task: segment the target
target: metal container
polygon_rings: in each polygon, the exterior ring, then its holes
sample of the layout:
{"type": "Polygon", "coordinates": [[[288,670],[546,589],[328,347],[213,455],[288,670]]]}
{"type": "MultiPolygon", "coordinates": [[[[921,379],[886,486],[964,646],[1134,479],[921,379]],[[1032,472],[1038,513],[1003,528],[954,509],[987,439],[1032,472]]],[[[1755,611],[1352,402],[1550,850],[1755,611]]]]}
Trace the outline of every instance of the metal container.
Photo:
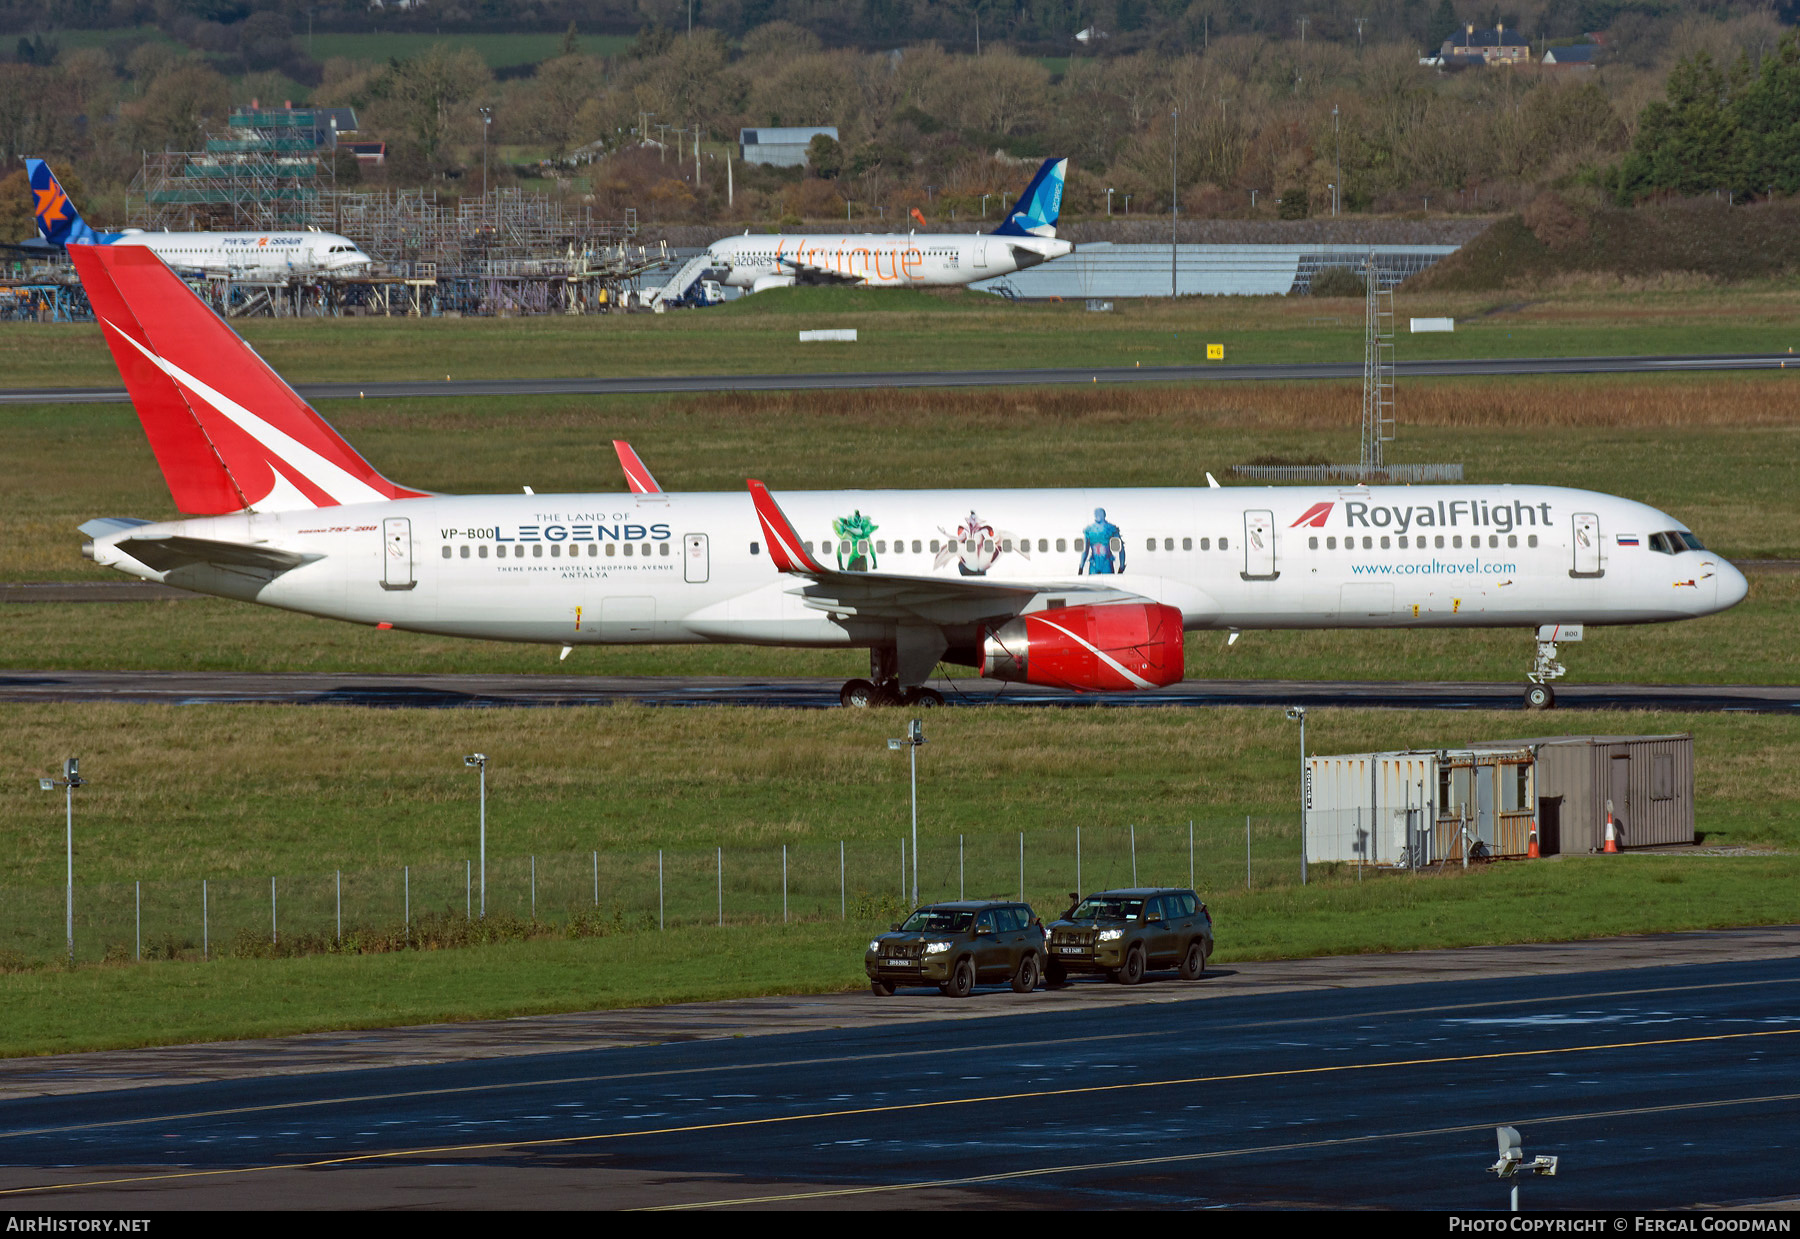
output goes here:
{"type": "Polygon", "coordinates": [[[1563,736],[1497,742],[1479,748],[1531,748],[1536,756],[1540,849],[1544,854],[1598,852],[1604,848],[1607,801],[1611,799],[1619,845],[1624,848],[1695,842],[1692,735],[1684,734],[1649,736],[1563,736]]]}
{"type": "Polygon", "coordinates": [[[1430,831],[1432,800],[1438,785],[1437,754],[1430,752],[1385,752],[1307,758],[1304,797],[1306,856],[1309,863],[1337,862],[1386,866],[1409,866],[1427,862],[1435,851],[1430,831]]]}

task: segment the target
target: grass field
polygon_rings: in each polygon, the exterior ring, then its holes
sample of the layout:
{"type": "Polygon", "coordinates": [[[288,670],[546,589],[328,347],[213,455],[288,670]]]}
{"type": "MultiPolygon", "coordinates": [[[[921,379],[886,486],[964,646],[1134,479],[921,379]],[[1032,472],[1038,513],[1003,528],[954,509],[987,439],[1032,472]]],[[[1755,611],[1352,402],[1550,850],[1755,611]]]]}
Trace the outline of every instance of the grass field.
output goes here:
{"type": "MultiPolygon", "coordinates": [[[[477,52],[491,69],[496,70],[534,64],[561,54],[564,33],[446,34],[389,32],[385,33],[318,33],[298,36],[298,44],[320,62],[338,56],[355,60],[376,61],[417,56],[437,44],[445,44],[456,50],[471,49],[477,52]]],[[[580,34],[580,50],[586,55],[616,55],[628,50],[635,40],[632,36],[617,36],[580,34]]]]}
{"type": "MultiPolygon", "coordinates": [[[[714,848],[836,847],[838,841],[889,845],[908,829],[907,763],[886,749],[895,716],[883,713],[647,708],[439,711],[267,706],[165,707],[121,706],[7,706],[5,764],[16,776],[0,782],[0,815],[12,844],[0,858],[0,885],[57,887],[63,879],[63,803],[34,784],[75,752],[91,785],[78,793],[78,865],[85,882],[227,879],[463,864],[474,846],[475,780],[460,755],[489,754],[490,856],[714,848]]],[[[1196,823],[1230,851],[1247,814],[1293,817],[1297,737],[1278,710],[964,710],[936,714],[921,762],[921,831],[934,839],[1013,839],[1020,833],[1196,823]]],[[[1309,718],[1308,748],[1320,753],[1447,745],[1515,736],[1524,728],[1557,734],[1694,732],[1699,827],[1711,842],[1800,846],[1799,786],[1791,760],[1800,722],[1785,716],[1561,711],[1527,720],[1515,712],[1315,710],[1309,718]]]]}
{"type": "MultiPolygon", "coordinates": [[[[825,921],[788,925],[752,924],[671,932],[641,931],[582,941],[547,941],[455,951],[125,964],[0,974],[0,1055],[40,1054],[728,998],[859,989],[862,946],[882,921],[825,921]]],[[[1800,861],[1790,855],[1733,857],[1646,856],[1500,865],[1437,876],[1390,876],[1357,884],[1343,880],[1266,892],[1206,891],[1218,934],[1217,966],[1246,960],[1675,931],[1791,921],[1800,861]]]]}
{"type": "MultiPolygon", "coordinates": [[[[1224,343],[1228,363],[1360,362],[1362,354],[1362,301],[1283,297],[1118,301],[1112,314],[1088,314],[1079,303],[1008,303],[978,291],[942,294],[899,290],[795,289],[765,293],[708,311],[498,320],[448,319],[247,320],[234,325],[290,381],[637,375],[1198,364],[1208,343],[1224,343]],[[831,326],[858,328],[857,344],[799,344],[797,330],[831,326]]],[[[1555,297],[1533,302],[1466,294],[1402,297],[1402,314],[1468,318],[1450,335],[1400,336],[1400,359],[1772,352],[1800,346],[1800,290],[1770,288],[1555,297]]],[[[117,385],[116,371],[94,325],[0,323],[0,371],[8,387],[117,385]]]]}
{"type": "MultiPolygon", "coordinates": [[[[15,1054],[858,987],[861,943],[895,915],[907,805],[905,764],[885,749],[891,718],[746,710],[386,711],[284,707],[10,707],[5,713],[8,765],[32,775],[78,750],[88,779],[77,806],[78,940],[82,960],[131,958],[131,880],[145,881],[146,940],[171,944],[177,959],[44,968],[61,939],[62,804],[21,778],[0,784],[0,816],[14,845],[0,861],[1,1053],[15,1054]],[[474,852],[474,786],[460,753],[488,752],[490,905],[521,916],[526,857],[536,854],[538,911],[555,922],[587,901],[590,848],[601,854],[601,910],[620,913],[605,937],[558,936],[485,947],[263,959],[233,955],[268,930],[269,875],[279,875],[283,933],[331,932],[333,867],[346,869],[347,928],[392,925],[399,905],[372,897],[369,871],[413,866],[413,908],[460,914],[462,863],[474,852]],[[654,931],[654,906],[623,892],[621,862],[640,862],[667,848],[671,929],[654,931]],[[200,877],[210,879],[212,962],[199,962],[198,907],[170,910],[170,890],[197,904],[200,877]],[[724,848],[727,926],[713,927],[713,847],[724,848]],[[780,923],[780,845],[792,858],[794,923],[780,923]],[[847,842],[849,916],[838,919],[837,840],[847,842]],[[429,885],[433,868],[458,880],[451,895],[429,885]]],[[[1244,890],[1243,816],[1293,817],[1294,733],[1276,711],[966,711],[935,715],[921,763],[922,894],[954,895],[963,836],[969,893],[1012,894],[1019,833],[1028,837],[1027,897],[1048,912],[1074,884],[1073,827],[1083,827],[1084,886],[1125,883],[1124,828],[1136,825],[1142,880],[1186,884],[1186,821],[1195,820],[1197,882],[1218,922],[1218,962],[1787,922],[1800,865],[1792,754],[1798,723],[1778,716],[1558,715],[1533,725],[1559,731],[1695,732],[1697,821],[1708,843],[1780,849],[1735,855],[1658,854],[1516,863],[1422,875],[1356,875],[1339,867],[1294,884],[1295,833],[1259,818],[1254,889],[1244,890]]],[[[1519,730],[1517,714],[1315,710],[1308,742],[1319,753],[1502,738],[1519,730]]]]}

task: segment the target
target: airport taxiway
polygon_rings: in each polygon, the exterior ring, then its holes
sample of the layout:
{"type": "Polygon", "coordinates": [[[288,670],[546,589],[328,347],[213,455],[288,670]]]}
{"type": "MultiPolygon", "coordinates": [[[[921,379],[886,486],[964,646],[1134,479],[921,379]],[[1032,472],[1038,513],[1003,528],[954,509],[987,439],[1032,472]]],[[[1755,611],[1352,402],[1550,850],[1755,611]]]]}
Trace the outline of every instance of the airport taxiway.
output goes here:
{"type": "MultiPolygon", "coordinates": [[[[426,708],[561,707],[630,703],[679,707],[718,705],[819,709],[839,706],[840,679],[816,677],[687,677],[484,674],[407,674],[124,671],[0,671],[0,703],[285,704],[426,708]]],[[[1277,706],[1524,710],[1522,684],[1485,682],[1189,680],[1164,688],[1125,694],[1097,694],[971,678],[930,681],[951,705],[1136,708],[1168,707],[1277,706]]],[[[1556,688],[1558,708],[1773,713],[1800,713],[1800,685],[1636,684],[1558,683],[1556,688]]]]}
{"type": "Polygon", "coordinates": [[[13,1209],[823,1207],[1377,1207],[1443,1210],[1504,1209],[1507,1189],[1490,1175],[1496,1124],[1519,1127],[1528,1152],[1560,1156],[1560,1175],[1523,1184],[1529,1210],[1792,1206],[1800,1190],[1800,926],[1759,930],[1227,966],[1195,984],[1162,978],[1131,990],[1099,981],[1032,996],[984,989],[968,1000],[843,995],[537,1019],[42,1059],[10,1065],[0,1112],[0,1207],[13,1209]]]}
{"type": "MultiPolygon", "coordinates": [[[[1361,379],[1364,365],[1359,362],[1212,364],[1180,366],[1058,368],[664,376],[357,381],[294,384],[296,391],[307,400],[540,395],[606,395],[910,388],[989,387],[1081,384],[1184,383],[1361,379]]],[[[1544,375],[1634,374],[1787,369],[1797,358],[1789,353],[1643,356],[1416,360],[1397,362],[1396,374],[1404,379],[1544,375]]],[[[112,403],[128,399],[122,387],[43,387],[0,389],[0,403],[112,403]]]]}

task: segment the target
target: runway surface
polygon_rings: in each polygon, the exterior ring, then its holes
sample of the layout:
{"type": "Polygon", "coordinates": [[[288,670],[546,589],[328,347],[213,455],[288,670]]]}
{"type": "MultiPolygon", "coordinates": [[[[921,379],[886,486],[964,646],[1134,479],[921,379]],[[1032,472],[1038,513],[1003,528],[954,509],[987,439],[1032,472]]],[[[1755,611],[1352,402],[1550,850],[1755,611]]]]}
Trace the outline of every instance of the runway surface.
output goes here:
{"type": "MultiPolygon", "coordinates": [[[[408,398],[440,396],[596,395],[1057,385],[1066,384],[1172,383],[1342,379],[1361,378],[1364,366],[1359,361],[1338,363],[1262,364],[934,371],[507,379],[426,381],[416,380],[296,384],[296,389],[305,399],[408,398]]],[[[1603,357],[1460,359],[1398,362],[1397,375],[1410,378],[1667,373],[1781,369],[1797,359],[1788,353],[1603,357]]],[[[123,388],[0,388],[0,403],[105,403],[126,401],[123,388]]]]}
{"type": "Polygon", "coordinates": [[[917,999],[960,1018],[938,1020],[867,995],[843,995],[844,1025],[779,1035],[733,1036],[291,1076],[255,1076],[0,1101],[0,1204],[12,1209],[453,1207],[576,1208],[665,1207],[1361,1207],[1448,1210],[1503,1209],[1507,1190],[1488,1173],[1498,1123],[1520,1128],[1527,1153],[1559,1156],[1559,1176],[1523,1181],[1526,1209],[1656,1209],[1793,1202],[1800,1197],[1800,963],[1791,926],[1743,936],[1694,934],[1584,946],[1586,968],[1534,969],[1527,947],[1509,976],[1501,947],[1458,980],[1333,986],[1327,960],[1291,961],[1314,979],[1286,990],[1232,990],[1233,968],[1193,984],[1160,978],[1132,992],[1100,981],[1076,987],[1080,997],[979,991],[971,1000],[917,999]],[[1660,945],[1672,964],[1608,969],[1608,958],[1640,963],[1660,945]]]}
{"type": "MultiPolygon", "coordinates": [[[[436,708],[593,706],[627,702],[661,706],[726,705],[813,709],[838,707],[839,680],[822,678],[656,677],[540,675],[389,675],[300,673],[0,671],[0,702],[133,703],[184,705],[251,703],[436,708]]],[[[1522,683],[1193,680],[1162,689],[1126,694],[1089,694],[988,680],[933,680],[950,705],[1130,707],[1315,706],[1524,710],[1522,683]]],[[[1560,708],[1800,713],[1800,685],[1557,684],[1557,704],[1560,708]]]]}

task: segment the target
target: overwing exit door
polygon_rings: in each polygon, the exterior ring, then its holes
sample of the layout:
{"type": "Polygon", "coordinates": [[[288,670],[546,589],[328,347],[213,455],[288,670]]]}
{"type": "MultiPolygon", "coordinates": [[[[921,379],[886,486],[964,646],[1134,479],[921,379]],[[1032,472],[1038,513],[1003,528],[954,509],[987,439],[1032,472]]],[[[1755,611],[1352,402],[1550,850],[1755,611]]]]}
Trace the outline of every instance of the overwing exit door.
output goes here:
{"type": "Polygon", "coordinates": [[[390,591],[414,589],[412,543],[409,518],[386,518],[383,522],[383,537],[384,543],[382,588],[390,591]]]}
{"type": "Polygon", "coordinates": [[[684,538],[684,578],[689,583],[707,583],[709,576],[709,555],[708,534],[687,534],[684,538]]]}
{"type": "Polygon", "coordinates": [[[1280,575],[1276,567],[1272,510],[1246,510],[1244,514],[1244,566],[1241,575],[1246,580],[1274,580],[1280,575]]]}

